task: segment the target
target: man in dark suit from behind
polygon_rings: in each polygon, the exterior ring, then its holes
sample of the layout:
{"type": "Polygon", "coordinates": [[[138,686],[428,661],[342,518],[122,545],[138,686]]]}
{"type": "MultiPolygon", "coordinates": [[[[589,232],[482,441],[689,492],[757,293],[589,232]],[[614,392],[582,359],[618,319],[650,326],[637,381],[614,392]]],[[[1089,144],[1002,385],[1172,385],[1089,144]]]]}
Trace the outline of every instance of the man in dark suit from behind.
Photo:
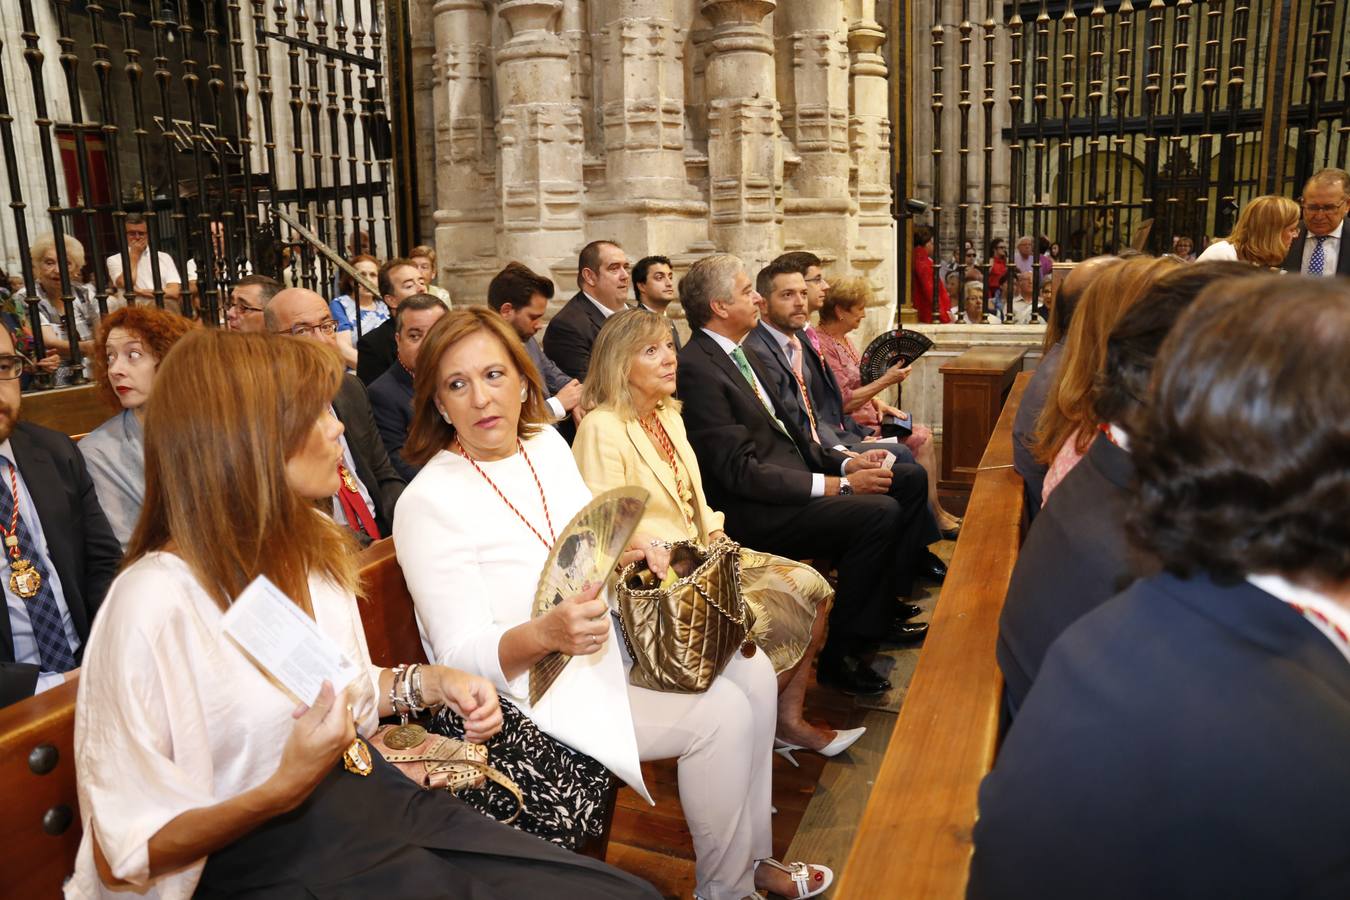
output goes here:
{"type": "MultiPolygon", "coordinates": [[[[911,593],[913,574],[922,574],[940,582],[946,575],[946,565],[925,547],[941,539],[936,519],[927,502],[928,484],[927,474],[904,445],[871,445],[854,438],[819,414],[812,398],[811,382],[825,367],[803,333],[807,319],[807,286],[802,274],[789,263],[775,260],[758,272],[756,290],[759,299],[760,321],[745,339],[745,345],[760,360],[768,377],[766,385],[778,408],[789,411],[801,432],[823,447],[851,456],[874,449],[894,456],[890,494],[903,508],[897,590],[901,594],[911,593]]],[[[909,606],[904,611],[917,616],[920,608],[909,606]]]]}
{"type": "Polygon", "coordinates": [[[888,493],[892,471],[880,465],[881,452],[852,458],[821,446],[800,430],[791,411],[776,407],[765,386],[769,376],[757,359],[740,345],[759,317],[753,283],[738,257],[722,254],[695,262],[681,284],[681,297],[692,331],[679,356],[679,394],[690,443],[698,456],[709,505],[725,513],[727,534],[753,548],[794,558],[828,557],[836,561],[839,577],[828,638],[819,658],[818,676],[822,682],[854,694],[885,690],[888,683],[865,662],[865,655],[894,629],[896,616],[896,565],[902,508],[888,493]]]}
{"type": "Polygon", "coordinates": [[[1345,220],[1350,208],[1350,173],[1338,168],[1328,168],[1315,173],[1304,186],[1301,199],[1304,224],[1281,267],[1286,271],[1315,277],[1350,276],[1350,253],[1345,240],[1345,220]]]}
{"type": "Polygon", "coordinates": [[[1066,278],[1054,298],[1043,343],[1043,355],[1024,391],[1023,397],[1015,417],[1012,433],[1014,469],[1023,479],[1026,511],[1030,521],[1040,512],[1044,480],[1049,467],[1036,459],[1032,452],[1037,424],[1047,399],[1057,381],[1060,362],[1072,317],[1078,302],[1089,283],[1120,259],[1113,256],[1098,256],[1078,263],[1066,278]]]}
{"type": "Polygon", "coordinates": [[[0,707],[59,685],[77,672],[94,616],[122,560],[121,548],[99,504],[96,490],[74,442],[65,435],[20,420],[20,380],[25,361],[16,354],[12,334],[0,326],[0,482],[0,525],[4,531],[5,570],[0,580],[8,611],[0,621],[0,707]]]}
{"type": "Polygon", "coordinates": [[[526,351],[540,372],[548,398],[546,402],[565,437],[570,438],[575,431],[571,423],[562,422],[567,416],[578,416],[582,385],[580,381],[564,372],[545,354],[535,337],[554,292],[554,286],[551,280],[534,272],[519,262],[514,261],[507,264],[490,282],[488,292],[488,305],[506,320],[524,344],[526,351]]]}
{"type": "Polygon", "coordinates": [[[383,300],[390,312],[390,318],[369,332],[362,335],[357,343],[357,376],[363,384],[368,385],[385,372],[396,358],[394,314],[404,298],[426,292],[426,282],[416,264],[404,258],[396,258],[388,261],[380,269],[378,275],[378,286],[383,300]]]}
{"type": "MultiPolygon", "coordinates": [[[[339,492],[332,499],[332,513],[335,520],[351,529],[363,545],[391,534],[395,504],[407,484],[391,464],[375,422],[365,387],[354,376],[344,375],[337,395],[332,402],[332,412],[345,428],[340,440],[343,451],[339,492]]],[[[264,310],[268,331],[318,341],[336,350],[336,326],[327,303],[315,292],[300,288],[291,288],[278,293],[264,310]]]]}
{"type": "Polygon", "coordinates": [[[404,461],[400,455],[411,421],[414,378],[418,350],[423,339],[435,323],[448,312],[443,302],[435,295],[424,293],[405,298],[394,313],[397,358],[387,371],[368,386],[367,390],[375,423],[391,463],[400,476],[409,482],[419,469],[404,461]]]}
{"type": "Polygon", "coordinates": [[[543,352],[568,376],[584,383],[587,374],[592,346],[602,326],[609,316],[628,307],[630,280],[629,264],[622,248],[613,241],[602,240],[589,242],[579,254],[577,282],[579,290],[548,323],[543,339],[543,352]]]}
{"type": "MultiPolygon", "coordinates": [[[[677,299],[676,283],[671,262],[668,257],[656,255],[642,258],[632,269],[632,282],[638,306],[668,319],[668,306],[677,299]]],[[[681,349],[682,343],[674,323],[670,320],[669,325],[676,353],[681,349]]]]}
{"type": "Polygon", "coordinates": [[[1184,267],[1159,280],[1117,323],[1108,340],[1105,364],[1094,393],[1094,412],[1111,430],[1096,437],[1082,462],[1068,474],[1032,526],[1018,556],[1001,615],[997,656],[1005,681],[1005,700],[1010,714],[1015,714],[1035,681],[1048,648],[1069,626],[1141,577],[1156,572],[1156,562],[1130,548],[1125,529],[1125,518],[1134,496],[1134,465],[1129,449],[1138,432],[1138,419],[1159,348],[1174,324],[1204,288],[1217,279],[1257,275],[1258,269],[1239,262],[1203,262],[1184,267]]]}

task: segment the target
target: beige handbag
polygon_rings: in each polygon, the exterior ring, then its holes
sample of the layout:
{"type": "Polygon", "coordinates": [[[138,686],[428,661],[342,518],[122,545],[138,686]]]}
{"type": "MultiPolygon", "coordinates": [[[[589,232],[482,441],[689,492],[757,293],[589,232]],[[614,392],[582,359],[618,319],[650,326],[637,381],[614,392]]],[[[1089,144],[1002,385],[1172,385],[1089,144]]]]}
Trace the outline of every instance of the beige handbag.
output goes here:
{"type": "Polygon", "coordinates": [[[724,539],[706,550],[693,541],[675,542],[671,548],[671,567],[680,577],[665,589],[642,560],[627,565],[620,575],[617,590],[621,634],[634,662],[629,681],[636,686],[665,692],[698,693],[706,691],[737,650],[750,657],[756,648],[745,640],[755,621],[740,592],[740,545],[724,539]]]}
{"type": "Polygon", "coordinates": [[[516,798],[517,811],[503,823],[509,824],[517,818],[524,807],[522,791],[512,780],[488,765],[488,751],[485,746],[430,733],[418,724],[384,725],[370,738],[370,745],[414,782],[427,789],[445,789],[453,794],[462,790],[484,788],[489,780],[505,788],[516,798]]]}

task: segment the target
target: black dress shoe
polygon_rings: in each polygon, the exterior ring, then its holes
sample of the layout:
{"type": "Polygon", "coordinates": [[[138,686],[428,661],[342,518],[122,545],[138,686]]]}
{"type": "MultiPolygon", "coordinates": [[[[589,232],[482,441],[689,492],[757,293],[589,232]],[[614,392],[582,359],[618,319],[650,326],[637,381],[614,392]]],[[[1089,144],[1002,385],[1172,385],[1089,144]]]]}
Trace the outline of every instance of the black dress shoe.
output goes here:
{"type": "Polygon", "coordinates": [[[896,609],[895,622],[906,622],[922,614],[924,609],[915,604],[907,602],[898,602],[896,609]]]}
{"type": "Polygon", "coordinates": [[[849,655],[834,659],[820,658],[817,670],[817,680],[821,684],[851,696],[862,694],[877,694],[891,689],[892,685],[890,681],[880,676],[858,657],[849,655]]]}
{"type": "Polygon", "coordinates": [[[949,568],[940,558],[930,551],[925,551],[920,557],[915,567],[915,577],[927,579],[938,584],[942,584],[949,568]]]}
{"type": "Polygon", "coordinates": [[[920,642],[927,634],[929,627],[928,623],[919,623],[908,621],[893,623],[883,640],[887,643],[898,644],[907,644],[920,642]]]}

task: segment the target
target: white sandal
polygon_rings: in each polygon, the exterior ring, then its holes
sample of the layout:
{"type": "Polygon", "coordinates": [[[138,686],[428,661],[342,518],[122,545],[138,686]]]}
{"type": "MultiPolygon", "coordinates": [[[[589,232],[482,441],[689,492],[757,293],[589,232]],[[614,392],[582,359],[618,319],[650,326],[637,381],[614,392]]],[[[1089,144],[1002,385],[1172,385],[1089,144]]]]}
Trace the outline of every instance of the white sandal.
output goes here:
{"type": "Polygon", "coordinates": [[[755,867],[765,864],[789,874],[797,890],[796,895],[789,900],[802,900],[822,894],[832,885],[835,875],[829,867],[818,865],[810,865],[800,861],[784,864],[770,858],[755,861],[755,867]]]}

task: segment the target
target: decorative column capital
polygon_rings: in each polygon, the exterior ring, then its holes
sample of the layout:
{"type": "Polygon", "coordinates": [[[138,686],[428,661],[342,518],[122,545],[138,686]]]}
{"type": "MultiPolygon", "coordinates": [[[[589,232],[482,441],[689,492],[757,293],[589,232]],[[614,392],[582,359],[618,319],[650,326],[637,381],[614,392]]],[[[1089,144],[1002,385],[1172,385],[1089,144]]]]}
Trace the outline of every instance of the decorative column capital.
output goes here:
{"type": "Polygon", "coordinates": [[[488,12],[488,5],[487,0],[436,0],[432,9],[433,16],[443,13],[461,12],[488,12]]]}
{"type": "Polygon", "coordinates": [[[716,28],[727,25],[745,25],[758,26],[766,16],[773,12],[777,6],[776,0],[700,0],[700,13],[716,28]]]}
{"type": "Polygon", "coordinates": [[[511,33],[508,43],[533,37],[540,33],[554,36],[558,34],[563,5],[563,0],[503,0],[497,8],[499,14],[506,24],[511,33]]]}

